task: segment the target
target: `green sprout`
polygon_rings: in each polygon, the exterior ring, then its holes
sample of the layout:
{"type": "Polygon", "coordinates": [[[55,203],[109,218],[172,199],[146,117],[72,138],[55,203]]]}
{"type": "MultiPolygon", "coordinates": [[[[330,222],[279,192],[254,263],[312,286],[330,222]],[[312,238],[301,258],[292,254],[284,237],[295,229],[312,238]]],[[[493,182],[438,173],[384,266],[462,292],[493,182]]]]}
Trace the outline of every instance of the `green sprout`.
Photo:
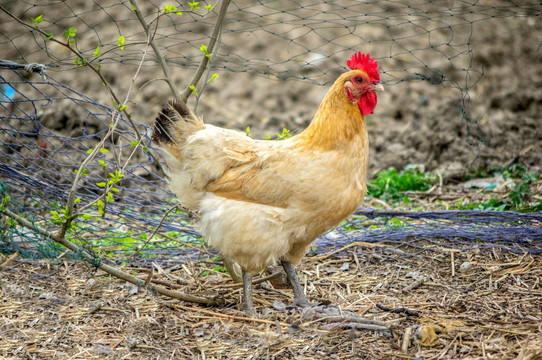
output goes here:
{"type": "Polygon", "coordinates": [[[74,41],[69,39],[75,38],[77,30],[75,27],[70,27],[69,29],[64,31],[64,34],[69,44],[73,44],[76,42],[74,41]]]}
{"type": "Polygon", "coordinates": [[[182,14],[182,12],[177,10],[177,8],[175,6],[171,5],[165,5],[164,8],[164,12],[166,13],[170,13],[174,12],[178,15],[181,16],[182,14]]]}
{"type": "Polygon", "coordinates": [[[38,26],[43,20],[43,15],[40,15],[35,18],[31,18],[32,21],[35,27],[38,28],[38,26]]]}
{"type": "Polygon", "coordinates": [[[197,10],[201,8],[197,5],[200,3],[195,1],[193,2],[188,2],[188,4],[191,8],[191,10],[197,10]]]}
{"type": "Polygon", "coordinates": [[[195,86],[196,85],[191,85],[190,84],[189,89],[192,90],[192,94],[196,96],[197,96],[197,90],[195,86]]]}
{"type": "Polygon", "coordinates": [[[124,50],[125,38],[125,37],[121,35],[121,37],[120,35],[117,41],[117,44],[121,50],[124,50]]]}

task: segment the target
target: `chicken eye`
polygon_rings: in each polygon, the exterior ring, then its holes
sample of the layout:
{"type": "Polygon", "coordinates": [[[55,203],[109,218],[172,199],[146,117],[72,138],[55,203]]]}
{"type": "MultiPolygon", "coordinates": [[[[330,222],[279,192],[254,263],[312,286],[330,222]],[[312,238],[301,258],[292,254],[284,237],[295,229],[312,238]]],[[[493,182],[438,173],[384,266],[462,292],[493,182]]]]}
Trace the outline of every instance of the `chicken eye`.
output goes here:
{"type": "Polygon", "coordinates": [[[355,78],[356,83],[360,84],[361,82],[362,84],[363,80],[362,78],[358,76],[358,77],[355,78]]]}

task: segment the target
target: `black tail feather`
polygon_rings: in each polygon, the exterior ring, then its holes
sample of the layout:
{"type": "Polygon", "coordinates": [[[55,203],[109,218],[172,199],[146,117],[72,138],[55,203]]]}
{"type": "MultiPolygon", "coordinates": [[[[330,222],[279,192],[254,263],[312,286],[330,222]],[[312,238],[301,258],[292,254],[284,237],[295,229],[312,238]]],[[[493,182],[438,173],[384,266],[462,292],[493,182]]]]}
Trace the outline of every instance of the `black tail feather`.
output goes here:
{"type": "Polygon", "coordinates": [[[182,118],[192,117],[193,115],[186,103],[172,99],[168,101],[168,105],[169,105],[171,109],[175,110],[180,116],[182,118]]]}
{"type": "Polygon", "coordinates": [[[167,143],[174,142],[168,130],[176,117],[174,112],[172,108],[168,106],[163,108],[158,115],[155,122],[152,135],[151,140],[156,143],[167,143]]]}
{"type": "Polygon", "coordinates": [[[170,100],[167,105],[159,113],[155,122],[152,137],[152,141],[156,143],[164,143],[164,144],[181,141],[191,133],[203,127],[203,123],[192,113],[187,105],[183,102],[175,100],[170,100]],[[173,124],[180,121],[184,122],[178,123],[174,128],[173,124]]]}

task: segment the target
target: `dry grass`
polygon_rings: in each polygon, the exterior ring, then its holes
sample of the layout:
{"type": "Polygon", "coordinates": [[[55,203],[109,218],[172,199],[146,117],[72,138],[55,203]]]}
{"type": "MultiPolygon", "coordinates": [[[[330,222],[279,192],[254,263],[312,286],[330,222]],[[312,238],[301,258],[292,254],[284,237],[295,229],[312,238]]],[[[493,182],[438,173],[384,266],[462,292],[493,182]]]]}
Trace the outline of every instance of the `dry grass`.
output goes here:
{"type": "MultiPolygon", "coordinates": [[[[283,286],[280,277],[254,287],[258,318],[250,318],[238,309],[241,289],[220,273],[202,276],[213,265],[201,262],[186,264],[155,273],[154,278],[176,285],[183,292],[223,298],[224,306],[204,307],[172,300],[126,285],[118,280],[93,271],[80,263],[65,262],[58,264],[17,259],[0,271],[1,294],[0,311],[0,357],[8,359],[134,359],[246,359],[497,359],[542,359],[542,256],[522,256],[488,251],[484,253],[454,253],[453,262],[449,254],[382,262],[370,257],[362,259],[355,255],[340,257],[309,257],[298,268],[309,299],[316,301],[329,301],[337,306],[335,314],[307,313],[281,307],[293,301],[291,291],[283,286]],[[359,330],[365,326],[355,319],[357,315],[389,327],[391,331],[359,330]],[[418,316],[382,311],[376,303],[392,308],[404,307],[418,312],[418,316]],[[341,322],[337,315],[345,316],[341,322]]],[[[144,269],[132,268],[132,273],[147,277],[144,269]]]]}

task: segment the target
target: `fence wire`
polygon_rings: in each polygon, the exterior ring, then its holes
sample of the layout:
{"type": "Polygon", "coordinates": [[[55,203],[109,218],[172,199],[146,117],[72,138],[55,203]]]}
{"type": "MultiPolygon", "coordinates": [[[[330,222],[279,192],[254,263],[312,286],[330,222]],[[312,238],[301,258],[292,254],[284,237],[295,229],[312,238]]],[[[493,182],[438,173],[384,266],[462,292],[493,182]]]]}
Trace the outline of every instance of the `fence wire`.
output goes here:
{"type": "MultiPolygon", "coordinates": [[[[46,81],[29,82],[21,74],[18,81],[8,81],[0,75],[0,87],[12,89],[13,95],[0,101],[4,115],[0,119],[0,198],[4,207],[51,233],[57,231],[70,189],[82,161],[107,132],[117,112],[49,77],[46,81]],[[60,106],[71,110],[67,113],[54,111],[60,106]],[[69,124],[75,118],[78,125],[69,124]]],[[[107,182],[116,169],[122,169],[125,176],[116,186],[118,190],[102,214],[96,204],[87,208],[67,232],[67,238],[95,256],[114,257],[118,262],[133,255],[132,261],[149,262],[162,262],[164,266],[178,262],[180,258],[190,260],[211,258],[217,254],[207,249],[201,236],[193,227],[193,219],[180,210],[170,211],[175,203],[174,195],[167,190],[167,185],[158,166],[149,154],[149,128],[141,123],[134,122],[140,133],[145,135],[144,146],[133,146],[137,136],[128,120],[122,116],[114,136],[104,144],[102,152],[87,167],[76,193],[82,206],[93,203],[105,193],[100,183],[107,182]]],[[[358,216],[324,235],[316,241],[313,254],[335,252],[339,255],[353,252],[383,260],[409,256],[420,256],[427,252],[474,249],[499,249],[516,253],[542,254],[542,214],[472,211],[399,212],[370,209],[358,209],[358,216]],[[376,246],[354,246],[359,242],[376,246]]],[[[3,215],[0,236],[0,253],[19,251],[26,256],[55,258],[66,256],[65,249],[32,229],[25,228],[3,215]]]]}
{"type": "MultiPolygon", "coordinates": [[[[244,0],[231,2],[219,39],[220,45],[211,63],[212,69],[240,72],[254,72],[283,79],[294,78],[329,86],[336,74],[344,69],[344,59],[360,50],[374,54],[380,65],[383,83],[419,80],[455,87],[466,92],[479,78],[484,69],[473,67],[472,35],[474,31],[483,31],[484,22],[510,18],[538,18],[542,13],[542,5],[538,2],[484,1],[319,1],[293,1],[289,0],[255,1],[244,0]]],[[[128,1],[49,1],[35,5],[32,1],[4,1],[2,8],[30,24],[41,15],[43,20],[35,26],[56,38],[65,38],[64,32],[73,26],[76,31],[73,45],[88,59],[105,65],[109,63],[138,64],[145,50],[146,35],[134,14],[133,5],[128,1]],[[120,47],[118,40],[121,35],[125,40],[120,47]],[[100,48],[100,56],[93,55],[100,48]]],[[[207,43],[216,19],[216,10],[208,10],[214,3],[200,2],[196,9],[183,2],[170,2],[176,9],[155,21],[157,13],[165,11],[163,2],[141,2],[140,9],[154,30],[153,36],[171,67],[196,68],[201,56],[200,46],[207,43]]],[[[7,58],[17,59],[23,63],[43,63],[52,71],[66,71],[74,68],[74,55],[64,51],[57,51],[36,31],[20,29],[16,31],[1,31],[0,44],[7,58]]],[[[12,29],[19,24],[12,18],[4,16],[0,23],[0,29],[12,29]]],[[[146,64],[155,68],[157,61],[153,55],[146,57],[146,64]]]]}
{"type": "MultiPolygon", "coordinates": [[[[0,46],[9,62],[2,62],[0,76],[0,198],[4,207],[48,231],[57,232],[76,172],[81,163],[106,134],[117,116],[122,116],[114,133],[87,167],[76,192],[83,215],[75,220],[66,237],[96,256],[111,256],[117,260],[134,255],[141,261],[177,262],[179,257],[194,259],[214,256],[193,226],[194,220],[180,209],[170,211],[175,204],[159,166],[153,158],[148,126],[118,114],[116,110],[54,79],[79,67],[73,54],[59,48],[36,31],[21,25],[22,20],[60,39],[74,26],[73,46],[90,61],[106,68],[108,64],[136,65],[144,58],[144,67],[154,71],[158,62],[152,53],[146,54],[146,36],[133,12],[133,5],[128,1],[50,1],[38,3],[8,0],[1,3],[1,11],[11,14],[0,19],[0,46]],[[103,185],[120,168],[125,176],[115,186],[117,190],[101,210],[97,200],[104,197],[103,185]],[[34,69],[25,64],[46,64],[47,78],[29,78],[23,69],[34,69]],[[144,138],[143,144],[138,144],[133,125],[144,138]]],[[[381,68],[383,84],[393,84],[404,81],[422,81],[459,90],[458,96],[463,100],[483,74],[483,68],[474,68],[471,38],[474,31],[483,31],[484,22],[510,18],[540,18],[542,7],[540,3],[500,1],[284,1],[246,1],[232,1],[219,38],[219,47],[210,64],[210,71],[250,72],[282,79],[296,79],[328,86],[344,68],[344,59],[360,49],[375,54],[381,68]]],[[[410,213],[360,209],[359,216],[317,239],[314,253],[335,252],[339,255],[351,251],[384,259],[463,249],[500,249],[517,253],[542,254],[542,215],[498,212],[432,212],[410,213]],[[376,246],[350,246],[358,241],[376,246]]],[[[217,17],[216,11],[205,8],[213,4],[204,2],[191,6],[187,3],[170,2],[177,10],[156,18],[164,9],[164,3],[140,2],[139,9],[152,26],[154,39],[172,67],[191,69],[199,65],[202,44],[206,44],[217,17]]],[[[67,256],[64,249],[49,239],[17,224],[5,216],[0,216],[0,252],[18,251],[30,257],[51,257],[67,256]]]]}

